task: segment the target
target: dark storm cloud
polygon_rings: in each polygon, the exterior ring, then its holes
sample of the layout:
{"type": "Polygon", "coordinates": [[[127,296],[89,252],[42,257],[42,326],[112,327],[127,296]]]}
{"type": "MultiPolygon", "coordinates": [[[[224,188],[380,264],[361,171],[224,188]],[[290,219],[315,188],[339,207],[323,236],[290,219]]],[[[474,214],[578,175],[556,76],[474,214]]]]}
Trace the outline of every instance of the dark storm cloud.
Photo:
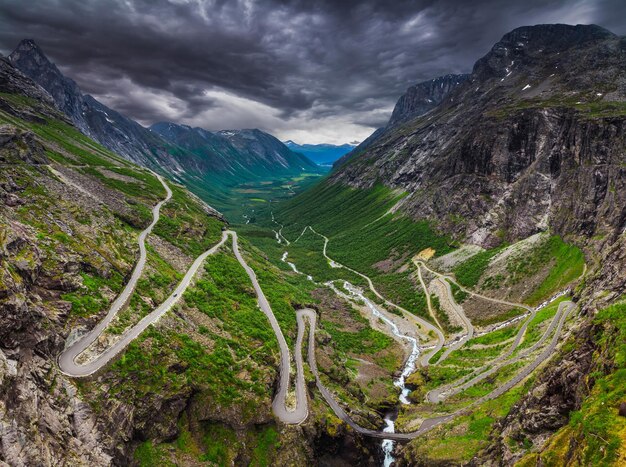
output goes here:
{"type": "MultiPolygon", "coordinates": [[[[520,25],[553,22],[601,24],[620,34],[626,32],[626,1],[527,0],[506,2],[493,0],[393,1],[279,1],[139,0],[135,1],[41,0],[34,2],[0,0],[0,47],[7,53],[24,37],[33,37],[58,66],[84,89],[118,110],[146,123],[167,118],[215,128],[220,126],[220,112],[227,116],[224,123],[239,126],[252,125],[288,134],[290,127],[303,129],[310,121],[312,134],[325,118],[341,119],[344,126],[334,123],[338,133],[351,125],[371,127],[384,123],[395,100],[411,84],[446,73],[466,72],[504,33],[520,25]],[[262,108],[251,104],[249,113],[242,98],[267,106],[266,119],[262,108]],[[229,112],[229,105],[239,106],[237,112],[229,112]]],[[[344,134],[344,140],[354,139],[352,134],[344,134]]]]}

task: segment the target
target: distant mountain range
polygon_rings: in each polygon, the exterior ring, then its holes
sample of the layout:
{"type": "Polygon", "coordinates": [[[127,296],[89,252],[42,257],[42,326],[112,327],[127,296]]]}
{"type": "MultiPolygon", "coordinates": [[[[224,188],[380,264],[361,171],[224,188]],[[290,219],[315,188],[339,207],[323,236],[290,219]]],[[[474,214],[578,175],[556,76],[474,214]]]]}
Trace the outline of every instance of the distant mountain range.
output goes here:
{"type": "Polygon", "coordinates": [[[300,153],[291,150],[276,138],[259,130],[234,130],[214,132],[172,123],[159,123],[148,128],[108,107],[89,95],[83,93],[75,82],[62,74],[32,39],[22,41],[8,57],[8,61],[47,91],[53,98],[57,108],[65,114],[81,132],[97,141],[105,147],[131,161],[165,174],[187,185],[200,196],[218,205],[228,200],[227,188],[244,182],[270,177],[280,177],[320,170],[316,164],[300,153]]]}
{"type": "Polygon", "coordinates": [[[304,155],[319,165],[330,165],[340,158],[354,149],[358,143],[347,143],[342,145],[322,144],[298,144],[290,140],[284,142],[285,145],[293,151],[300,153],[304,155]]]}
{"type": "Polygon", "coordinates": [[[229,130],[213,132],[207,130],[169,122],[158,122],[148,129],[168,142],[193,154],[221,173],[223,178],[227,178],[234,183],[264,177],[270,177],[280,173],[285,174],[319,170],[313,162],[303,155],[293,151],[273,136],[257,129],[229,130]]]}

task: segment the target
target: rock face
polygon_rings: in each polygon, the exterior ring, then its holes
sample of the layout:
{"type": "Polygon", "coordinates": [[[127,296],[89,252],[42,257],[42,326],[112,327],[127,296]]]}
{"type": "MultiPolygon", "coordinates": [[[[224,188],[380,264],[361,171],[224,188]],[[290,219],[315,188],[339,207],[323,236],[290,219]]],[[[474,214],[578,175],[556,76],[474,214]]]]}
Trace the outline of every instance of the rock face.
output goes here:
{"type": "MultiPolygon", "coordinates": [[[[588,390],[587,381],[587,375],[591,368],[593,348],[587,341],[580,348],[568,355],[560,361],[558,366],[543,373],[530,393],[518,404],[514,406],[509,414],[500,423],[496,430],[500,435],[494,444],[484,455],[481,462],[488,458],[494,461],[498,460],[508,465],[512,465],[520,454],[515,455],[500,441],[508,437],[521,443],[526,439],[534,440],[538,446],[553,433],[568,422],[570,412],[580,407],[588,390]]],[[[480,462],[476,465],[485,465],[480,462]]]]}
{"type": "Polygon", "coordinates": [[[386,128],[368,148],[338,169],[332,177],[333,181],[361,187],[370,187],[377,181],[411,193],[402,209],[414,217],[432,219],[446,232],[453,232],[461,239],[489,247],[503,240],[517,240],[550,227],[561,233],[620,235],[624,228],[625,179],[623,173],[626,115],[623,101],[626,95],[626,41],[597,26],[548,25],[520,28],[508,34],[477,62],[471,77],[445,97],[441,104],[426,115],[386,128]]]}
{"type": "Polygon", "coordinates": [[[395,106],[389,121],[385,127],[379,128],[351,151],[339,158],[333,165],[339,167],[371,147],[385,134],[390,133],[391,129],[420,116],[430,111],[438,106],[448,94],[463,84],[470,78],[470,74],[450,74],[425,81],[411,87],[400,97],[395,106]]]}
{"type": "Polygon", "coordinates": [[[181,172],[184,168],[180,161],[170,155],[177,152],[164,140],[139,124],[107,107],[89,95],[84,95],[78,86],[72,79],[65,77],[49,59],[33,40],[28,39],[22,41],[8,57],[8,61],[23,73],[35,81],[51,95],[58,109],[68,117],[81,132],[97,141],[108,149],[136,163],[157,170],[164,170],[175,173],[181,172]]]}
{"type": "Polygon", "coordinates": [[[86,134],[90,135],[90,127],[83,114],[85,105],[83,97],[77,84],[72,80],[64,76],[53,63],[49,61],[42,51],[33,40],[27,39],[20,42],[19,46],[7,57],[11,64],[35,81],[51,95],[59,110],[68,116],[79,129],[86,134]]]}
{"type": "Polygon", "coordinates": [[[388,124],[389,127],[394,126],[424,114],[431,110],[441,103],[444,98],[455,89],[464,83],[470,78],[470,74],[449,74],[434,79],[422,82],[407,89],[404,95],[401,96],[395,106],[388,124]]]}

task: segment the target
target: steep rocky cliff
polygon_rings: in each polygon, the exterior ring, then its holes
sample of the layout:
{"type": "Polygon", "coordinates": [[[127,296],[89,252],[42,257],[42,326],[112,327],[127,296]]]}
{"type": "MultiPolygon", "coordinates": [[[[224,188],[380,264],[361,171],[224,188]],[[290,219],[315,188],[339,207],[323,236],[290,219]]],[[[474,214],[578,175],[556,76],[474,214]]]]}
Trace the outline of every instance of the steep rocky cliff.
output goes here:
{"type": "Polygon", "coordinates": [[[507,35],[484,57],[476,63],[471,78],[447,97],[439,106],[428,114],[386,131],[367,150],[334,173],[333,181],[361,187],[371,186],[378,181],[395,188],[401,188],[412,193],[401,209],[417,218],[429,218],[437,222],[443,231],[456,233],[459,238],[483,245],[493,245],[503,240],[519,239],[551,226],[560,231],[587,235],[604,234],[614,238],[624,229],[623,158],[626,84],[624,70],[626,41],[596,26],[576,26],[552,25],[521,28],[507,35]]]}
{"type": "MultiPolygon", "coordinates": [[[[586,319],[575,334],[569,350],[563,352],[552,366],[545,368],[527,397],[523,398],[499,425],[493,447],[476,460],[476,465],[510,463],[521,458],[530,446],[535,450],[545,449],[552,433],[569,421],[571,411],[579,409],[590,391],[603,391],[594,387],[595,375],[611,375],[617,368],[591,357],[605,348],[600,342],[615,340],[619,331],[608,326],[602,331],[592,324],[594,314],[626,293],[626,39],[597,26],[542,25],[519,28],[507,34],[476,64],[470,77],[430,112],[384,130],[371,145],[334,171],[330,183],[369,189],[379,183],[410,193],[397,210],[416,219],[427,219],[442,232],[451,233],[460,241],[490,247],[522,239],[547,229],[583,247],[590,269],[584,285],[576,291],[586,319]],[[605,332],[604,341],[597,338],[598,332],[605,332]]],[[[560,443],[572,443],[569,455],[583,463],[582,449],[593,437],[581,429],[562,436],[560,443]]],[[[418,462],[407,452],[406,463],[418,462]]]]}
{"type": "Polygon", "coordinates": [[[449,74],[422,82],[407,89],[397,102],[395,106],[387,126],[394,126],[426,113],[439,105],[448,94],[468,80],[470,76],[469,74],[449,74]]]}
{"type": "Polygon", "coordinates": [[[448,94],[460,86],[468,80],[470,76],[469,74],[449,74],[419,83],[409,88],[398,100],[393,110],[392,115],[386,126],[379,128],[351,151],[338,159],[334,164],[335,167],[341,166],[354,157],[362,153],[371,146],[384,134],[390,131],[395,127],[401,124],[424,114],[437,107],[444,99],[448,94]]]}
{"type": "Polygon", "coordinates": [[[55,65],[51,63],[33,40],[27,39],[20,42],[17,47],[7,58],[14,66],[42,86],[51,95],[59,110],[68,116],[74,124],[84,133],[90,134],[90,126],[84,115],[85,102],[78,86],[74,81],[64,76],[55,65]]]}

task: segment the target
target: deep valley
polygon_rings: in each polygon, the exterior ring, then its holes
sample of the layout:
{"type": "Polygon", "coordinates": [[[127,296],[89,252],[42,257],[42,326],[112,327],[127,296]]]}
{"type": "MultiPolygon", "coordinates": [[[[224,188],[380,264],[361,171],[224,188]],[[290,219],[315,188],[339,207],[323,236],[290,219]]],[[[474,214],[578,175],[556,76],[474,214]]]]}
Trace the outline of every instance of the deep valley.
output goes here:
{"type": "Polygon", "coordinates": [[[626,38],[594,25],[547,24],[513,29],[476,61],[471,73],[446,75],[415,84],[400,97],[387,123],[358,145],[296,145],[258,129],[212,130],[166,120],[148,127],[104,105],[63,74],[33,40],[23,40],[8,57],[0,57],[0,466],[55,465],[256,465],[318,465],[619,466],[626,461],[626,38]]]}

